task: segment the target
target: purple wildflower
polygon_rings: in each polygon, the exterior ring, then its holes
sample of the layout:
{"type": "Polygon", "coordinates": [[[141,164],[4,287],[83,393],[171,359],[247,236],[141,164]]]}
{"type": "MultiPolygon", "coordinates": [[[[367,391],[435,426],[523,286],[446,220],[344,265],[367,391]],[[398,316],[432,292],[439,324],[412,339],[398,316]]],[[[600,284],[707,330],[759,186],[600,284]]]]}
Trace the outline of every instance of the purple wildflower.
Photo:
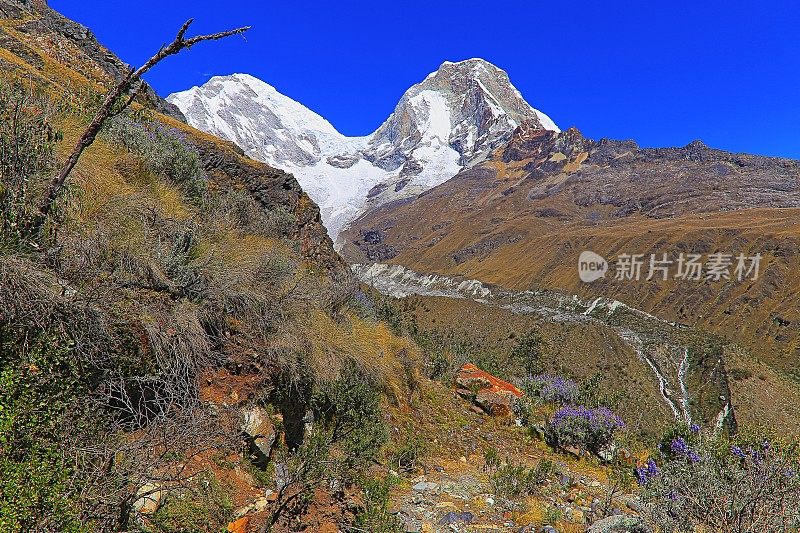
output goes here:
{"type": "Polygon", "coordinates": [[[606,407],[590,408],[583,406],[565,406],[558,410],[552,417],[546,429],[546,438],[551,445],[562,447],[566,445],[581,447],[596,453],[611,442],[615,431],[625,427],[623,420],[606,407]]]}
{"type": "Polygon", "coordinates": [[[742,459],[746,459],[748,457],[747,456],[743,450],[738,446],[734,444],[731,448],[731,453],[736,456],[742,459]]]}
{"type": "Polygon", "coordinates": [[[686,456],[690,450],[688,445],[682,437],[679,437],[672,440],[670,444],[670,451],[674,454],[678,456],[686,456]]]}
{"type": "Polygon", "coordinates": [[[636,468],[636,472],[637,480],[640,485],[645,485],[659,474],[659,470],[656,463],[653,459],[649,459],[645,465],[636,468]]]}
{"type": "Polygon", "coordinates": [[[701,427],[699,424],[695,423],[693,423],[689,428],[692,433],[698,433],[701,431],[701,427]]]}
{"type": "Polygon", "coordinates": [[[558,410],[554,415],[552,420],[555,425],[566,424],[576,420],[586,421],[592,428],[612,430],[619,428],[624,428],[625,424],[621,418],[614,414],[608,407],[589,408],[582,406],[575,407],[571,406],[567,406],[558,410]]]}
{"type": "Polygon", "coordinates": [[[580,393],[579,386],[572,380],[557,375],[545,374],[541,374],[531,378],[530,385],[533,394],[540,397],[544,402],[565,405],[576,402],[580,393]]]}

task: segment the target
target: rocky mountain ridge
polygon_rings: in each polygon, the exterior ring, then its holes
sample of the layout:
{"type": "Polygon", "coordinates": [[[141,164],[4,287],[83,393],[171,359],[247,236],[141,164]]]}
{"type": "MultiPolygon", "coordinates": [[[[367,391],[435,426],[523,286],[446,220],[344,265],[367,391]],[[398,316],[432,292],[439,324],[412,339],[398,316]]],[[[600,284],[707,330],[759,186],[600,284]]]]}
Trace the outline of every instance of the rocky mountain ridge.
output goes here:
{"type": "Polygon", "coordinates": [[[466,276],[518,289],[553,288],[574,292],[588,298],[602,296],[617,299],[665,318],[727,334],[786,370],[800,366],[800,321],[793,296],[793,275],[800,247],[800,161],[725,152],[696,141],[680,148],[640,148],[634,141],[589,140],[574,128],[560,133],[539,130],[523,123],[505,146],[494,151],[485,162],[466,169],[447,182],[410,201],[387,204],[357,219],[340,237],[343,253],[351,262],[390,261],[421,272],[466,276]],[[673,260],[681,253],[762,255],[762,269],[759,278],[742,284],[735,279],[697,283],[675,280],[620,282],[612,274],[591,284],[581,283],[576,266],[581,250],[591,250],[611,260],[620,254],[668,254],[673,260]]]}
{"type": "MultiPolygon", "coordinates": [[[[39,45],[61,59],[66,59],[72,50],[67,49],[74,47],[85,62],[71,62],[71,66],[81,69],[81,74],[95,81],[99,81],[106,76],[118,81],[130,67],[99,42],[89,28],[64,16],[48,6],[46,0],[33,0],[29,2],[13,0],[0,0],[0,18],[19,19],[32,12],[37,14],[15,28],[36,39],[39,45]],[[52,41],[48,42],[47,35],[57,36],[61,42],[52,41]]],[[[8,34],[0,27],[0,47],[5,47],[41,68],[42,60],[33,48],[28,47],[8,34]]],[[[160,97],[148,84],[144,82],[144,88],[141,92],[152,107],[164,114],[185,122],[185,118],[177,107],[160,97]]],[[[0,56],[0,65],[10,70],[18,67],[0,56]]]]}

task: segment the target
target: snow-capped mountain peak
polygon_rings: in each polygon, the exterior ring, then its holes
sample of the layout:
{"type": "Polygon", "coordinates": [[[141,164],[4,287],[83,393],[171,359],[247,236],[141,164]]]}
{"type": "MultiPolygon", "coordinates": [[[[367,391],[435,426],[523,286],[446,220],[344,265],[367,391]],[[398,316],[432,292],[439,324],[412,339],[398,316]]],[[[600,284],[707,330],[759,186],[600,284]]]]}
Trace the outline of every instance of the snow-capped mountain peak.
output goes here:
{"type": "Polygon", "coordinates": [[[191,125],[234,142],[244,149],[247,153],[272,165],[280,167],[289,164],[309,165],[319,161],[324,150],[331,145],[337,145],[345,139],[327,120],[304,106],[279,92],[271,85],[248,74],[235,74],[228,76],[215,76],[204,85],[171,95],[167,98],[183,111],[191,125]]]}
{"type": "Polygon", "coordinates": [[[457,62],[446,62],[403,95],[393,112],[373,134],[365,137],[347,137],[339,133],[327,120],[258,79],[246,74],[214,77],[202,86],[171,95],[167,100],[178,106],[193,126],[237,143],[252,157],[292,172],[309,195],[320,205],[324,222],[334,240],[344,226],[371,207],[418,194],[449,179],[462,169],[483,159],[493,149],[506,141],[517,126],[524,121],[544,129],[559,131],[551,119],[526,102],[504,71],[484,60],[476,58],[457,62]]]}

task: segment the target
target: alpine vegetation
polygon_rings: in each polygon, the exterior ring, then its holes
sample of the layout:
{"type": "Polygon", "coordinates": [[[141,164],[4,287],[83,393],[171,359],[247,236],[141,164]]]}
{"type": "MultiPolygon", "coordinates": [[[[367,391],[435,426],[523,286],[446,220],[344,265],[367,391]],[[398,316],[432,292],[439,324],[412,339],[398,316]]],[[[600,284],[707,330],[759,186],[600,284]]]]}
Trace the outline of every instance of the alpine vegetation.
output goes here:
{"type": "Polygon", "coordinates": [[[642,495],[648,519],[661,531],[689,531],[701,528],[712,531],[735,531],[752,533],[766,531],[793,531],[800,527],[800,455],[797,444],[755,438],[745,439],[733,439],[700,431],[695,427],[674,433],[662,442],[656,457],[636,469],[636,476],[643,490],[642,495]]]}

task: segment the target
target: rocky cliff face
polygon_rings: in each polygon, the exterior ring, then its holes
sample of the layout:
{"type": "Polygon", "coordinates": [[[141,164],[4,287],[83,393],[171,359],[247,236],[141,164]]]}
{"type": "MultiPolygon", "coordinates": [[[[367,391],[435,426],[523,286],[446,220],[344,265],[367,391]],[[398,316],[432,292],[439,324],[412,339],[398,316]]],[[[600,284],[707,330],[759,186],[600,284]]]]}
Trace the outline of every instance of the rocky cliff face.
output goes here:
{"type": "MultiPolygon", "coordinates": [[[[46,0],[0,0],[0,17],[10,19],[19,19],[28,14],[36,14],[15,28],[32,37],[57,60],[69,68],[76,68],[89,79],[102,83],[105,76],[118,81],[130,67],[100,43],[88,28],[62,15],[48,6],[46,0]],[[81,54],[80,60],[70,56],[72,51],[81,54]],[[45,41],[45,35],[55,39],[49,43],[45,41]]],[[[149,85],[145,84],[144,96],[156,110],[174,118],[186,121],[178,108],[157,95],[149,85]]],[[[41,59],[31,49],[9,36],[0,27],[0,43],[4,46],[15,46],[32,64],[41,68],[41,59]]],[[[11,69],[18,68],[0,58],[0,64],[11,69]]]]}
{"type": "Polygon", "coordinates": [[[325,224],[334,239],[351,220],[368,209],[397,200],[412,197],[445,181],[462,169],[481,161],[493,149],[507,141],[516,127],[524,121],[537,130],[559,131],[547,116],[531,107],[513,86],[505,72],[480,58],[455,63],[447,62],[405,93],[389,118],[370,136],[353,138],[342,135],[326,120],[258,79],[242,74],[213,78],[204,86],[171,95],[168,100],[179,107],[193,126],[235,142],[253,157],[292,172],[311,197],[320,204],[325,224]]]}
{"type": "Polygon", "coordinates": [[[334,250],[332,242],[322,224],[319,209],[302,189],[293,176],[283,171],[249,160],[237,146],[227,143],[196,138],[191,141],[198,152],[205,169],[219,187],[245,188],[266,211],[279,206],[286,209],[296,217],[296,226],[289,235],[298,243],[299,251],[305,259],[323,268],[334,283],[340,283],[344,287],[351,287],[353,278],[346,264],[334,250]]]}

